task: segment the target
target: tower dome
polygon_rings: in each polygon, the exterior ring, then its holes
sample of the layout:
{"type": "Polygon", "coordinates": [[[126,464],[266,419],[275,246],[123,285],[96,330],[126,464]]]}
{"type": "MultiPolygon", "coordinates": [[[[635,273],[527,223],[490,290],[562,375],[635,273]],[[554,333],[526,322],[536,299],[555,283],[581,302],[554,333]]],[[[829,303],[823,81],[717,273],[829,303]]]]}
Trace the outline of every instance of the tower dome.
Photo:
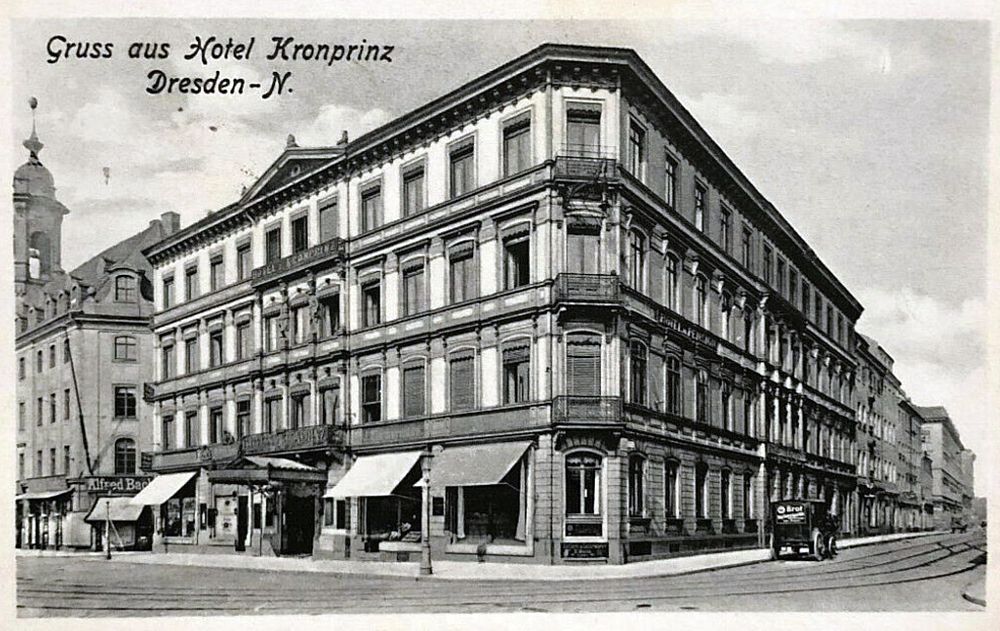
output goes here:
{"type": "Polygon", "coordinates": [[[55,199],[55,193],[54,178],[47,168],[40,161],[38,155],[44,145],[38,138],[35,127],[34,116],[34,111],[37,106],[37,101],[33,96],[29,102],[32,110],[33,118],[32,131],[30,137],[23,142],[23,146],[29,150],[29,159],[15,171],[13,183],[14,193],[27,194],[55,199]]]}

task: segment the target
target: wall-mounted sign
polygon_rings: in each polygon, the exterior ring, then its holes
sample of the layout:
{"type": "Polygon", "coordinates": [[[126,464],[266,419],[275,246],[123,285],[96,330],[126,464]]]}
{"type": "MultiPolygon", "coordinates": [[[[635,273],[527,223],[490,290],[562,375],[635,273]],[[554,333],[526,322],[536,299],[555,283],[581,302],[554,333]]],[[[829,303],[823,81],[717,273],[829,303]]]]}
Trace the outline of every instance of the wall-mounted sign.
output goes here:
{"type": "Polygon", "coordinates": [[[85,476],[80,479],[85,491],[90,492],[108,494],[134,495],[147,486],[152,479],[152,476],[119,476],[85,476]]]}
{"type": "Polygon", "coordinates": [[[596,558],[608,558],[609,547],[607,543],[562,543],[561,550],[563,558],[573,558],[577,559],[596,558]]]}

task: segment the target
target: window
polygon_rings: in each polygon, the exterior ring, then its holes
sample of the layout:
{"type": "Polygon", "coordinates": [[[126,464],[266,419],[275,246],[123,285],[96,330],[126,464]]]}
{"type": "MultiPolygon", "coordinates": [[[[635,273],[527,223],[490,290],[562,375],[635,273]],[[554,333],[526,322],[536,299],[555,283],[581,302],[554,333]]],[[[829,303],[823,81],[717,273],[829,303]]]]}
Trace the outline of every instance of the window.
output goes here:
{"type": "Polygon", "coordinates": [[[63,445],[63,470],[67,477],[71,476],[71,450],[69,445],[63,445]]]}
{"type": "Polygon", "coordinates": [[[367,327],[380,324],[381,320],[381,289],[380,280],[377,279],[363,283],[361,287],[362,293],[362,326],[367,327]]]}
{"type": "Polygon", "coordinates": [[[664,464],[664,505],[665,517],[668,519],[675,519],[679,517],[678,463],[674,461],[666,461],[664,464]]]}
{"type": "Polygon", "coordinates": [[[776,265],[777,285],[777,290],[779,294],[786,294],[785,281],[785,261],[778,256],[776,265]]]}
{"type": "Polygon", "coordinates": [[[752,231],[748,226],[744,225],[742,233],[742,249],[741,254],[743,267],[749,272],[753,272],[752,257],[752,231]]]}
{"type": "Polygon", "coordinates": [[[56,393],[51,393],[49,396],[49,420],[50,424],[56,423],[57,419],[57,397],[56,393]]]}
{"type": "Polygon", "coordinates": [[[630,286],[638,291],[645,292],[645,238],[643,234],[633,229],[629,234],[629,245],[627,265],[628,265],[628,281],[630,286]]]}
{"type": "Polygon", "coordinates": [[[162,281],[163,308],[167,309],[173,306],[175,301],[174,288],[174,281],[173,277],[167,277],[162,281]]]}
{"type": "Polygon", "coordinates": [[[162,345],[161,354],[161,379],[169,379],[175,376],[176,372],[176,358],[175,347],[172,341],[166,344],[165,338],[160,340],[162,345]]]}
{"type": "Polygon", "coordinates": [[[51,475],[55,475],[57,470],[56,467],[56,450],[53,446],[49,450],[49,471],[51,475]]]}
{"type": "Polygon", "coordinates": [[[382,394],[381,375],[377,374],[370,374],[362,377],[362,422],[369,423],[377,422],[381,420],[381,408],[382,394]]]}
{"type": "Polygon", "coordinates": [[[680,361],[677,357],[671,356],[666,359],[667,370],[666,377],[667,412],[677,415],[681,414],[682,393],[681,384],[680,361]]]}
{"type": "Polygon", "coordinates": [[[35,474],[38,478],[44,476],[43,461],[42,450],[38,449],[36,453],[35,474]]]}
{"type": "Polygon", "coordinates": [[[309,341],[311,334],[310,317],[308,305],[303,305],[292,308],[290,313],[292,342],[294,345],[303,344],[309,341]]]}
{"type": "Polygon", "coordinates": [[[196,372],[199,368],[198,344],[198,340],[196,336],[191,336],[184,339],[185,353],[185,373],[190,374],[196,372]]]}
{"type": "Polygon", "coordinates": [[[504,289],[512,289],[526,285],[530,282],[530,266],[529,241],[527,236],[515,238],[509,238],[504,241],[504,289]]]}
{"type": "Polygon", "coordinates": [[[116,336],[114,340],[114,359],[121,361],[137,361],[137,342],[135,337],[129,336],[116,336]]]}
{"type": "Polygon", "coordinates": [[[56,348],[54,344],[49,346],[49,368],[54,368],[56,363],[56,348]]]}
{"type": "Polygon", "coordinates": [[[424,284],[424,266],[422,260],[404,267],[402,276],[403,290],[402,294],[403,306],[403,315],[407,316],[416,314],[424,310],[425,295],[424,284]]]}
{"type": "Polygon", "coordinates": [[[574,273],[591,274],[596,274],[600,272],[600,221],[570,221],[567,230],[567,270],[574,273]]]}
{"type": "Polygon", "coordinates": [[[115,278],[115,298],[116,302],[136,302],[137,296],[136,281],[134,277],[125,275],[120,275],[115,278]]]}
{"type": "Polygon", "coordinates": [[[251,325],[250,321],[245,321],[236,324],[236,359],[241,360],[250,358],[253,352],[252,345],[252,340],[251,325]]]}
{"type": "Polygon", "coordinates": [[[44,369],[44,353],[42,350],[38,350],[36,354],[36,373],[41,373],[44,369]]]}
{"type": "Polygon", "coordinates": [[[281,337],[279,329],[279,323],[280,315],[274,314],[265,316],[263,320],[264,352],[273,352],[279,350],[281,346],[281,337]]]}
{"type": "Polygon", "coordinates": [[[530,117],[527,113],[503,124],[503,176],[507,177],[523,171],[530,165],[531,157],[531,150],[530,117]]]}
{"type": "Polygon", "coordinates": [[[530,366],[530,348],[527,339],[504,347],[502,352],[503,394],[505,404],[526,402],[529,398],[530,366]]]}
{"type": "Polygon", "coordinates": [[[707,424],[710,422],[708,388],[708,377],[706,371],[701,370],[697,373],[696,380],[696,420],[701,423],[707,424]]]}
{"type": "Polygon", "coordinates": [[[209,367],[216,367],[222,364],[224,360],[223,333],[223,329],[219,328],[209,331],[209,367]]]}
{"type": "Polygon", "coordinates": [[[647,357],[646,346],[640,342],[633,341],[630,345],[630,402],[641,405],[647,405],[646,395],[647,393],[647,357]]]}
{"type": "Polygon", "coordinates": [[[303,215],[292,220],[291,224],[292,238],[292,254],[297,253],[308,249],[308,215],[303,215]]]}
{"type": "Polygon", "coordinates": [[[26,425],[26,406],[23,401],[18,403],[18,430],[24,430],[26,425]]]}
{"type": "Polygon", "coordinates": [[[23,452],[18,454],[18,481],[26,479],[25,476],[25,457],[23,452]]]}
{"type": "Polygon", "coordinates": [[[197,266],[187,268],[185,275],[185,299],[188,301],[195,299],[199,296],[199,276],[197,266]]]}
{"type": "Polygon", "coordinates": [[[339,384],[335,383],[320,390],[320,423],[331,425],[339,424],[340,415],[339,408],[339,384]]]}
{"type": "Polygon", "coordinates": [[[66,388],[68,389],[64,389],[63,396],[63,417],[64,421],[68,421],[70,417],[71,400],[70,389],[66,388]]]}
{"type": "Polygon", "coordinates": [[[678,298],[680,286],[679,279],[679,262],[676,256],[668,254],[666,260],[666,275],[665,301],[670,309],[677,311],[680,307],[678,298]]]}
{"type": "Polygon", "coordinates": [[[336,529],[347,529],[349,526],[349,505],[347,499],[325,498],[324,503],[324,521],[323,526],[336,529]]]}
{"type": "Polygon", "coordinates": [[[423,166],[411,168],[404,173],[402,184],[403,212],[404,217],[412,215],[417,213],[424,209],[425,203],[425,176],[423,166]]]}
{"type": "Polygon", "coordinates": [[[732,308],[732,298],[729,293],[723,292],[720,298],[720,312],[721,336],[728,341],[730,339],[731,327],[730,319],[732,308]]]}
{"type": "Polygon", "coordinates": [[[412,362],[403,366],[403,412],[405,417],[410,418],[424,415],[426,413],[425,398],[426,387],[425,380],[425,366],[422,359],[418,362],[412,362]]]}
{"type": "Polygon", "coordinates": [[[236,409],[236,420],[235,427],[237,434],[237,439],[250,435],[251,431],[251,401],[248,399],[237,400],[236,409]]]}
{"type": "Polygon", "coordinates": [[[721,383],[721,397],[722,427],[730,431],[734,430],[732,407],[732,386],[727,382],[721,383]]]}
{"type": "Polygon", "coordinates": [[[319,202],[319,220],[320,240],[321,244],[337,236],[338,232],[338,228],[337,224],[338,218],[337,214],[338,208],[338,197],[333,197],[319,202]]]}
{"type": "Polygon", "coordinates": [[[450,149],[449,158],[449,185],[450,197],[454,198],[464,194],[474,189],[476,184],[474,143],[470,140],[459,143],[450,149]]]}
{"type": "Polygon", "coordinates": [[[26,363],[24,357],[20,357],[18,360],[18,380],[24,380],[26,373],[26,369],[25,367],[26,363]]]}
{"type": "Polygon", "coordinates": [[[732,515],[732,502],[731,473],[728,469],[720,471],[721,519],[731,519],[732,515]]]}
{"type": "Polygon", "coordinates": [[[237,247],[237,271],[238,281],[249,279],[252,273],[252,249],[249,241],[237,247]]]}
{"type": "Polygon", "coordinates": [[[585,396],[599,396],[601,392],[601,338],[599,334],[585,333],[569,333],[566,338],[566,387],[568,395],[585,396]]]}
{"type": "Polygon", "coordinates": [[[36,402],[36,426],[42,426],[44,421],[44,399],[41,397],[37,397],[36,402]]]}
{"type": "Polygon", "coordinates": [[[629,135],[628,169],[635,177],[641,181],[645,181],[645,130],[634,120],[630,122],[629,135]]]}
{"type": "Polygon", "coordinates": [[[645,465],[645,460],[639,456],[630,456],[629,461],[628,498],[628,508],[630,517],[642,517],[644,514],[644,490],[643,477],[645,465]]]}
{"type": "Polygon", "coordinates": [[[174,448],[176,436],[174,426],[174,416],[172,415],[162,416],[162,446],[163,450],[169,450],[174,448]]]}
{"type": "Polygon", "coordinates": [[[695,318],[700,326],[707,328],[708,324],[707,282],[706,276],[698,275],[696,279],[695,288],[695,318]]]}
{"type": "Polygon", "coordinates": [[[764,281],[769,285],[773,283],[772,272],[772,249],[766,245],[763,248],[763,265],[762,272],[764,281]]]}
{"type": "Polygon", "coordinates": [[[601,108],[599,104],[581,104],[569,104],[567,111],[567,153],[572,156],[583,157],[599,157],[601,150],[600,130],[601,120],[601,108]]]}
{"type": "Polygon", "coordinates": [[[833,314],[833,310],[832,306],[828,305],[826,309],[826,329],[828,336],[833,337],[834,323],[833,314]]]}
{"type": "Polygon", "coordinates": [[[803,279],[802,288],[802,298],[801,307],[804,315],[808,319],[812,318],[811,310],[810,312],[811,307],[810,286],[803,279]]]}
{"type": "Polygon", "coordinates": [[[789,301],[792,305],[796,305],[798,300],[798,277],[797,272],[789,267],[788,296],[789,301]]]}
{"type": "Polygon", "coordinates": [[[361,212],[362,232],[366,232],[377,228],[382,225],[382,209],[381,186],[377,185],[368,188],[361,193],[361,212]]]}
{"type": "Polygon", "coordinates": [[[474,260],[474,244],[470,241],[452,247],[449,252],[449,286],[451,303],[457,303],[476,298],[478,293],[477,271],[474,260]]]}
{"type": "Polygon", "coordinates": [[[132,386],[115,386],[114,393],[115,417],[120,418],[132,418],[136,417],[137,402],[136,395],[136,387],[132,386]]]}
{"type": "Polygon", "coordinates": [[[601,492],[602,462],[599,456],[587,453],[577,453],[566,456],[566,507],[567,515],[601,515],[601,492]]]}
{"type": "Polygon", "coordinates": [[[291,415],[289,428],[294,429],[310,425],[310,396],[308,392],[305,392],[296,394],[291,397],[291,405],[290,409],[291,415]]]}
{"type": "Polygon", "coordinates": [[[720,212],[720,244],[723,250],[727,253],[729,253],[731,249],[731,211],[727,208],[723,207],[720,212]]]}
{"type": "Polygon", "coordinates": [[[821,295],[817,290],[814,295],[814,316],[816,320],[816,324],[822,329],[822,318],[823,314],[822,307],[823,300],[821,295]]]}
{"type": "Polygon", "coordinates": [[[665,201],[668,208],[675,210],[677,181],[677,174],[678,164],[672,157],[667,156],[665,163],[665,201]]]}
{"type": "Polygon", "coordinates": [[[753,393],[749,390],[745,390],[743,394],[743,433],[748,436],[754,436],[754,420],[755,410],[753,402],[753,393]]]}
{"type": "Polygon", "coordinates": [[[273,396],[265,399],[263,410],[263,433],[271,433],[280,428],[282,411],[281,410],[282,398],[273,396]]]}
{"type": "Polygon", "coordinates": [[[742,503],[743,515],[745,519],[754,519],[753,500],[753,476],[748,472],[743,473],[743,488],[742,503]]]}
{"type": "Polygon", "coordinates": [[[127,438],[121,438],[116,441],[114,450],[115,456],[115,475],[128,475],[135,474],[136,470],[136,449],[134,440],[127,438]]]}
{"type": "Polygon", "coordinates": [[[221,254],[212,258],[210,262],[210,289],[214,292],[224,287],[226,283],[225,280],[225,268],[223,256],[221,254]]]}
{"type": "Polygon", "coordinates": [[[341,330],[340,319],[340,297],[338,293],[325,296],[319,299],[320,317],[321,337],[326,338],[331,337],[341,330]]]}
{"type": "Polygon", "coordinates": [[[470,352],[460,352],[452,355],[449,359],[449,383],[450,411],[470,410],[476,408],[476,380],[474,355],[470,352]]]}
{"type": "Polygon", "coordinates": [[[703,519],[708,518],[708,466],[703,463],[696,464],[695,489],[696,518],[703,519]]]}
{"type": "Polygon", "coordinates": [[[198,411],[188,411],[185,415],[185,425],[184,429],[185,447],[193,447],[198,445],[200,441],[200,436],[198,416],[198,411]]]}
{"type": "Polygon", "coordinates": [[[266,231],[265,236],[265,264],[275,262],[281,258],[281,227],[277,226],[266,231]]]}
{"type": "Polygon", "coordinates": [[[704,231],[705,223],[705,201],[706,189],[701,185],[696,183],[694,195],[695,216],[694,220],[695,226],[699,231],[704,231]]]}

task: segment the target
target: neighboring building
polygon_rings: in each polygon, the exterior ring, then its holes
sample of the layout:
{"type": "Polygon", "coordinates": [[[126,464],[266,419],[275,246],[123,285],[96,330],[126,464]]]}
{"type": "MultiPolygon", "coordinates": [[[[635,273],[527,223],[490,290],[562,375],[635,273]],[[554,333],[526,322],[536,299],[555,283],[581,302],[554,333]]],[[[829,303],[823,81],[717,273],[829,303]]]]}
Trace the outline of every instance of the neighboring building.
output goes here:
{"type": "Polygon", "coordinates": [[[899,402],[899,421],[897,427],[898,468],[897,475],[899,495],[896,529],[908,531],[933,528],[933,466],[929,455],[923,451],[921,430],[922,418],[909,400],[905,398],[899,402]]]}
{"type": "MultiPolygon", "coordinates": [[[[99,496],[134,494],[149,479],[139,472],[138,451],[149,442],[149,423],[140,423],[146,412],[141,389],[152,377],[154,353],[148,325],[152,310],[151,269],[141,251],[176,229],[176,214],[152,222],[146,229],[104,251],[68,273],[61,268],[61,227],[68,210],[56,199],[54,180],[37,156],[43,147],[34,130],[24,145],[30,151],[29,161],[17,169],[13,180],[15,285],[16,292],[17,544],[23,547],[88,547],[99,541],[85,519],[99,496]]],[[[123,524],[115,542],[127,545],[135,533],[123,524]]]]}
{"type": "Polygon", "coordinates": [[[435,556],[471,559],[481,543],[492,558],[557,563],[577,557],[614,563],[701,550],[761,546],[771,498],[825,497],[848,523],[854,489],[853,328],[862,307],[632,50],[545,45],[358,139],[328,148],[289,147],[242,199],[145,250],[155,269],[158,382],[152,395],[155,470],[164,474],[140,498],[158,508],[159,544],[222,545],[365,559],[416,553],[427,519],[435,556]],[[418,484],[430,466],[429,500],[418,484]]]}
{"type": "Polygon", "coordinates": [[[972,502],[972,516],[975,524],[984,524],[987,520],[988,506],[986,497],[975,497],[972,502]]]}
{"type": "Polygon", "coordinates": [[[893,358],[874,340],[860,333],[856,339],[856,353],[859,364],[856,386],[857,416],[858,502],[857,529],[858,533],[871,534],[892,532],[897,526],[897,511],[899,495],[899,459],[900,443],[905,443],[908,437],[899,435],[899,404],[905,398],[899,381],[893,373],[893,358]]]}
{"type": "Polygon", "coordinates": [[[962,480],[963,496],[962,501],[964,510],[967,516],[971,519],[973,514],[974,486],[974,471],[975,455],[973,451],[969,449],[965,449],[961,452],[962,474],[962,480]]]}
{"type": "Polygon", "coordinates": [[[953,517],[968,517],[964,499],[973,495],[971,487],[966,488],[966,478],[963,466],[963,454],[965,450],[958,432],[944,407],[919,407],[914,407],[923,419],[921,429],[923,450],[929,455],[932,462],[933,481],[934,521],[935,528],[949,528],[953,517]]]}

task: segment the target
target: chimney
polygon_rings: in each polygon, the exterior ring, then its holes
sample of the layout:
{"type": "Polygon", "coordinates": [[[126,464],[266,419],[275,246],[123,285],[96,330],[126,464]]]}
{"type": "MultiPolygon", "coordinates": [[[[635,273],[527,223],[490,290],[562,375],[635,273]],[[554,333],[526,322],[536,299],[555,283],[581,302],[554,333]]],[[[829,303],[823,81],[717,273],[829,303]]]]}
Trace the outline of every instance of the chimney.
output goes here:
{"type": "Polygon", "coordinates": [[[178,213],[174,212],[164,212],[160,216],[164,236],[168,236],[180,230],[180,218],[178,213]]]}
{"type": "Polygon", "coordinates": [[[343,130],[341,137],[336,146],[345,146],[349,143],[349,138],[347,130],[343,130]]]}

